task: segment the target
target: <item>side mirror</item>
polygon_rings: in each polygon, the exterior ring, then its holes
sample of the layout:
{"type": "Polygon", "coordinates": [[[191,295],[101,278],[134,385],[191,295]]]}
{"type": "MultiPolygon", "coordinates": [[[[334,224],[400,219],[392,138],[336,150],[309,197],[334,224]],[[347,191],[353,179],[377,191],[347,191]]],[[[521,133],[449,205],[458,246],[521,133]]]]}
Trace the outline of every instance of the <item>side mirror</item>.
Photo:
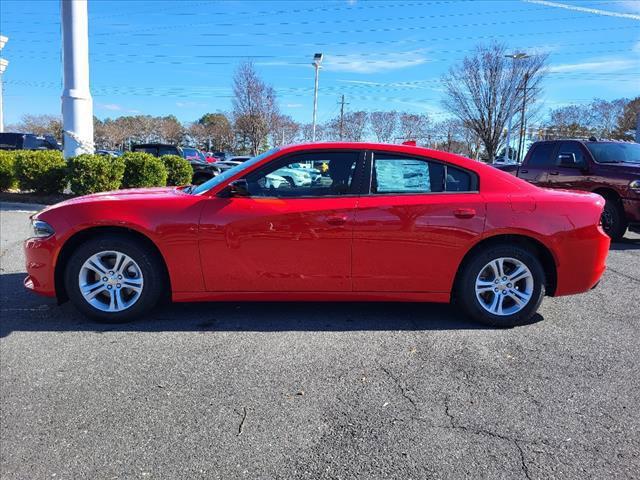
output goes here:
{"type": "Polygon", "coordinates": [[[224,196],[229,197],[249,197],[249,190],[247,181],[244,179],[240,179],[232,182],[225,188],[223,192],[224,196]]]}

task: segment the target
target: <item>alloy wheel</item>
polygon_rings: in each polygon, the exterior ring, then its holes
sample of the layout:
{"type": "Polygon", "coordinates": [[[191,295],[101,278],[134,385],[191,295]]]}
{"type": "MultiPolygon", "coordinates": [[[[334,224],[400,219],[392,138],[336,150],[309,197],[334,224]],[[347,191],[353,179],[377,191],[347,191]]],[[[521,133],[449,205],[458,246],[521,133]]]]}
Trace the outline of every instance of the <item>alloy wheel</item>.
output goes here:
{"type": "Polygon", "coordinates": [[[84,299],[93,307],[104,312],[119,312],[127,309],[138,301],[144,288],[144,281],[142,271],[137,263],[129,256],[119,251],[103,251],[93,255],[85,261],[80,270],[78,278],[80,291],[84,299]]]}
{"type": "Polygon", "coordinates": [[[501,257],[489,262],[481,269],[476,279],[475,286],[476,297],[483,309],[494,315],[503,316],[512,315],[522,310],[532,298],[534,286],[534,278],[528,267],[521,261],[515,258],[501,257]]]}

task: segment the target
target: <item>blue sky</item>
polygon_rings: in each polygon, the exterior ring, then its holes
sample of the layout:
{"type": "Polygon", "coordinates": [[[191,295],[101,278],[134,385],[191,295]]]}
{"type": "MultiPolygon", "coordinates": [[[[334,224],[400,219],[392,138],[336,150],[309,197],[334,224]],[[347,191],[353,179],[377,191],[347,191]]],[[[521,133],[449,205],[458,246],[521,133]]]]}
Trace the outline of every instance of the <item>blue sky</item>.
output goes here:
{"type": "MultiPolygon", "coordinates": [[[[434,119],[442,119],[440,76],[478,44],[496,39],[519,51],[550,53],[550,74],[545,84],[544,107],[555,107],[570,103],[586,103],[595,97],[610,99],[640,95],[640,0],[606,1],[552,1],[540,0],[438,1],[400,0],[393,2],[354,0],[326,1],[137,1],[89,0],[91,86],[95,113],[100,118],[141,113],[156,115],[174,114],[182,121],[193,121],[206,112],[231,110],[231,80],[235,66],[242,59],[252,59],[262,77],[276,88],[282,112],[303,123],[312,121],[313,68],[310,63],[314,52],[326,54],[320,76],[318,119],[321,123],[338,114],[340,94],[346,95],[347,110],[400,110],[432,114],[434,119]]],[[[59,1],[0,0],[0,31],[10,39],[2,54],[11,62],[4,76],[5,124],[16,122],[24,114],[56,114],[60,113],[61,73],[61,51],[59,1]]]]}

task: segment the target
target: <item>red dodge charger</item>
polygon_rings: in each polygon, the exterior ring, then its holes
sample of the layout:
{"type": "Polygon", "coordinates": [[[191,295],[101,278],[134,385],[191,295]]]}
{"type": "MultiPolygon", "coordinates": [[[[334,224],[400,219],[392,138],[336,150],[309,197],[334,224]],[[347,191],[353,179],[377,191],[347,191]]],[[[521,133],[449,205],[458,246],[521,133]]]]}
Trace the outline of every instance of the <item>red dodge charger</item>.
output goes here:
{"type": "Polygon", "coordinates": [[[317,143],[272,149],[197,186],[114,191],[81,197],[54,205],[32,216],[34,235],[25,242],[28,275],[24,286],[40,294],[71,300],[82,313],[106,321],[125,321],[149,311],[167,293],[174,302],[207,301],[400,301],[455,302],[471,317],[496,327],[524,324],[536,312],[544,295],[558,296],[584,292],[594,287],[603,273],[610,240],[599,225],[605,199],[595,194],[544,190],[484,164],[455,155],[413,146],[358,143],[317,143]]]}

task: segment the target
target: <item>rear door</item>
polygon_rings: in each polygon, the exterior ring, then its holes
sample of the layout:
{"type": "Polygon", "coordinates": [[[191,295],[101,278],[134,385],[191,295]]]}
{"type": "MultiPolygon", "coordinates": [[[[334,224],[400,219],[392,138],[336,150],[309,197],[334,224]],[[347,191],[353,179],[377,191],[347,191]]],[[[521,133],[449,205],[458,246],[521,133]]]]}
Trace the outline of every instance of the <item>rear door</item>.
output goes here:
{"type": "Polygon", "coordinates": [[[518,177],[531,183],[542,187],[547,186],[548,177],[548,173],[551,168],[555,166],[555,159],[556,143],[552,142],[540,142],[533,145],[525,161],[518,171],[518,177]]]}
{"type": "Polygon", "coordinates": [[[549,171],[547,182],[548,187],[578,190],[588,190],[590,185],[588,171],[588,154],[585,149],[579,142],[573,141],[563,141],[560,145],[555,154],[555,164],[549,171]]]}
{"type": "Polygon", "coordinates": [[[435,160],[414,156],[371,152],[365,168],[370,173],[368,194],[361,197],[356,214],[353,247],[353,291],[369,292],[448,292],[451,287],[457,266],[475,238],[483,232],[485,220],[485,204],[479,192],[478,178],[475,173],[435,160]]]}

